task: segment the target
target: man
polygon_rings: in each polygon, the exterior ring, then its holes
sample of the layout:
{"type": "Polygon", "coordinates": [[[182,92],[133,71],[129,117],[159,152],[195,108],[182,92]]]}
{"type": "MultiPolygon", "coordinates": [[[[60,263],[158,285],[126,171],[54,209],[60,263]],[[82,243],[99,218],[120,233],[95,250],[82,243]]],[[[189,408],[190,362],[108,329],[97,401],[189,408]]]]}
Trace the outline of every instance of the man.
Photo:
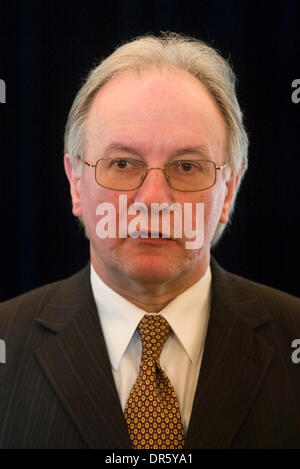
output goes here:
{"type": "Polygon", "coordinates": [[[210,255],[211,246],[218,240],[230,216],[238,188],[247,166],[247,138],[235,93],[233,72],[217,52],[199,41],[173,34],[166,34],[159,38],[149,36],[137,39],[119,48],[91,72],[73,103],[65,133],[65,170],[69,181],[74,215],[80,219],[90,243],[91,262],[81,271],[70,278],[40,288],[0,305],[0,336],[6,343],[6,363],[1,365],[0,445],[4,448],[288,448],[300,447],[300,402],[299,369],[292,359],[292,342],[300,336],[300,301],[290,295],[231,274],[222,269],[210,255]],[[190,223],[190,230],[178,225],[174,208],[181,210],[181,224],[190,223]],[[201,243],[191,248],[186,244],[200,232],[201,243]],[[153,204],[166,204],[156,217],[151,211],[153,204]]]}

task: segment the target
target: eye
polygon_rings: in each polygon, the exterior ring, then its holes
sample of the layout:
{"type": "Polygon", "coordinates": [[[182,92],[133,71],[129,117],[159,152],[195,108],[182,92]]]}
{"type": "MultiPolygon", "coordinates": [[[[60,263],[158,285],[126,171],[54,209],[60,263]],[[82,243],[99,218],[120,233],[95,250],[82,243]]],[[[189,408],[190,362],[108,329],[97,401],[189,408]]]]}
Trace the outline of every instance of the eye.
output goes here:
{"type": "Polygon", "coordinates": [[[188,161],[176,161],[175,163],[174,161],[174,166],[175,170],[187,173],[190,172],[194,171],[199,169],[198,165],[196,162],[188,161]]]}
{"type": "Polygon", "coordinates": [[[181,162],[180,165],[181,165],[181,169],[185,172],[189,172],[190,171],[194,168],[195,168],[195,165],[194,165],[189,162],[181,162]]]}
{"type": "Polygon", "coordinates": [[[111,163],[113,167],[120,169],[125,169],[129,168],[132,164],[132,161],[131,161],[127,159],[123,159],[119,158],[117,159],[113,159],[111,163]]]}
{"type": "Polygon", "coordinates": [[[119,176],[122,172],[125,175],[130,176],[134,175],[139,174],[144,171],[144,167],[143,163],[139,160],[137,160],[130,158],[122,157],[120,158],[113,158],[109,160],[107,160],[107,165],[106,170],[113,171],[117,174],[117,172],[119,176]]]}

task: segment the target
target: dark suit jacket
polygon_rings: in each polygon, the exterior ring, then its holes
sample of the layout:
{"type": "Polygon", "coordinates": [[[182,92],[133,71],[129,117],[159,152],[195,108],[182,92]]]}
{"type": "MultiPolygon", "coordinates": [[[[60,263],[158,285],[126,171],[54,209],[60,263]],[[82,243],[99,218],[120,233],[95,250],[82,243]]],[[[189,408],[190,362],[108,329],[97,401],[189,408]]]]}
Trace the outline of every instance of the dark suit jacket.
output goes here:
{"type": "MultiPolygon", "coordinates": [[[[21,296],[0,304],[0,338],[6,340],[6,363],[0,365],[0,448],[98,448],[115,449],[130,448],[129,437],[112,375],[111,368],[90,284],[89,265],[68,279],[44,286],[21,296]]],[[[186,448],[300,448],[300,366],[291,361],[292,341],[300,336],[300,300],[287,294],[226,272],[212,258],[212,306],[202,364],[194,401],[191,419],[186,438],[186,448]]]]}

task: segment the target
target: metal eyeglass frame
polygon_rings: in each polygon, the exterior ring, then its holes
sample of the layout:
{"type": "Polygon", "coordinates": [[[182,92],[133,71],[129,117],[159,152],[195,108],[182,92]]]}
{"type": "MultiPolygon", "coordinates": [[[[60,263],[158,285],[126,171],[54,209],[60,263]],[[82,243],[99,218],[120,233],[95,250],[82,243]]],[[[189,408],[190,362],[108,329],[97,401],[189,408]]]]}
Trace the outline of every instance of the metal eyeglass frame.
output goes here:
{"type": "Polygon", "coordinates": [[[100,158],[94,163],[89,162],[79,158],[81,161],[89,167],[95,167],[95,180],[98,185],[102,187],[110,190],[121,191],[129,191],[136,190],[141,187],[147,176],[149,171],[154,169],[158,169],[163,171],[165,175],[166,180],[169,186],[174,190],[182,192],[198,192],[209,189],[215,185],[216,181],[216,170],[222,170],[230,164],[227,162],[221,166],[217,166],[214,161],[201,159],[199,160],[177,160],[180,161],[189,162],[204,161],[208,161],[214,165],[215,169],[215,178],[213,184],[203,189],[191,190],[183,190],[177,189],[172,186],[170,182],[169,175],[167,174],[167,170],[169,163],[164,167],[147,167],[143,161],[130,158],[126,159],[131,160],[138,161],[141,165],[145,166],[145,172],[141,179],[141,181],[139,185],[133,189],[116,189],[104,186],[97,181],[96,174],[96,168],[99,161],[109,160],[113,160],[118,158],[100,158]]]}

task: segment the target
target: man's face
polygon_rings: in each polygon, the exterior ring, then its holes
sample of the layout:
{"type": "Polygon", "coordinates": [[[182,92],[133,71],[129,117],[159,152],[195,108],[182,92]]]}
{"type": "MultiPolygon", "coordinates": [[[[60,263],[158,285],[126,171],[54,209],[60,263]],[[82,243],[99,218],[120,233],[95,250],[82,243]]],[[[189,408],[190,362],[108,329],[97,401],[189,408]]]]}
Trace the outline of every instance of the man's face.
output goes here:
{"type": "MultiPolygon", "coordinates": [[[[221,171],[217,171],[216,185],[206,190],[198,192],[179,192],[169,186],[162,170],[151,170],[141,187],[132,191],[116,191],[103,188],[95,182],[94,168],[84,167],[82,178],[77,178],[65,156],[66,171],[71,183],[74,215],[83,217],[87,235],[90,240],[91,260],[97,272],[105,280],[142,285],[153,284],[161,285],[191,284],[203,275],[209,262],[210,244],[218,222],[226,222],[236,180],[235,175],[226,184],[221,171]],[[185,247],[186,238],[172,240],[131,238],[99,239],[95,229],[100,216],[95,214],[97,206],[103,202],[110,202],[115,206],[118,220],[119,194],[127,195],[128,206],[134,202],[141,202],[146,205],[150,215],[151,203],[179,203],[184,207],[183,203],[204,203],[204,245],[199,249],[190,250],[185,247]]],[[[222,166],[225,162],[226,130],[224,120],[214,100],[203,85],[187,72],[168,69],[161,70],[149,69],[138,73],[131,71],[125,72],[106,83],[95,97],[89,112],[85,130],[87,143],[84,160],[95,163],[99,158],[129,157],[141,160],[149,167],[163,167],[170,161],[186,159],[209,159],[222,166]]]]}

